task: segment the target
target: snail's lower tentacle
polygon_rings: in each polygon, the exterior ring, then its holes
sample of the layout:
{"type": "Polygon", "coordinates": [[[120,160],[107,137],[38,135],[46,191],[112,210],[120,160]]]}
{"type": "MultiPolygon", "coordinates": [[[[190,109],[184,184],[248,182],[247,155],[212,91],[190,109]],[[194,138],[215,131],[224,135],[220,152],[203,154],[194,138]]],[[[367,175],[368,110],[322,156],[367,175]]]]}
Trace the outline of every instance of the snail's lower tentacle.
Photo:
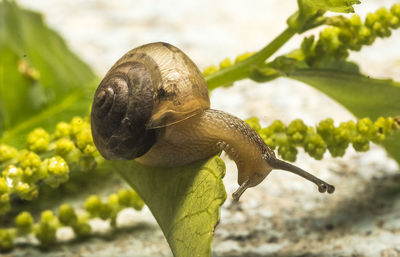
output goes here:
{"type": "Polygon", "coordinates": [[[247,179],[247,181],[246,179],[232,195],[234,203],[235,202],[239,201],[239,199],[241,196],[245,191],[247,189],[250,187],[249,179],[247,179]]]}

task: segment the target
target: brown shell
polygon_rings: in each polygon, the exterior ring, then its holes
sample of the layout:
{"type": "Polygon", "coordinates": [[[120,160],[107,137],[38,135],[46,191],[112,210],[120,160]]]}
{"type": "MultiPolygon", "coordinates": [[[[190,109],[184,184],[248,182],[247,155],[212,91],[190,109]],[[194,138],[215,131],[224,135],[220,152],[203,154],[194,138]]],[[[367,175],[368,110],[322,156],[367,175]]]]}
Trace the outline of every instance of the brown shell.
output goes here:
{"type": "Polygon", "coordinates": [[[134,49],[125,54],[109,71],[104,78],[96,91],[92,107],[91,120],[93,140],[100,153],[107,159],[134,159],[146,153],[156,141],[156,134],[155,129],[173,124],[193,116],[210,107],[207,85],[201,73],[195,64],[179,49],[169,44],[160,42],[148,44],[134,49]]]}
{"type": "Polygon", "coordinates": [[[199,69],[189,57],[179,49],[170,44],[162,42],[157,42],[144,45],[127,52],[111,69],[109,73],[116,67],[123,63],[130,62],[142,62],[146,65],[149,65],[148,69],[158,70],[159,74],[156,81],[153,81],[154,99],[153,111],[151,117],[146,126],[148,128],[155,128],[164,127],[186,119],[195,115],[205,109],[210,109],[210,103],[207,85],[203,76],[199,69]]]}

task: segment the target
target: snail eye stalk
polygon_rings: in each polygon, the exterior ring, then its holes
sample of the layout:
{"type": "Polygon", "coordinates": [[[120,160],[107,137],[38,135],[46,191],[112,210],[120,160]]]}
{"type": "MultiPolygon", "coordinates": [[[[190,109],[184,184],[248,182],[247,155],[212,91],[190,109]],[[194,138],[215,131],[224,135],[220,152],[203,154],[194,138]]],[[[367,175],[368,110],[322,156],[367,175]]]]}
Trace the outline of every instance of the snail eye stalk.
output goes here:
{"type": "Polygon", "coordinates": [[[300,176],[312,182],[318,186],[319,193],[323,193],[327,192],[330,194],[334,192],[335,191],[335,187],[318,178],[302,169],[296,166],[286,162],[273,157],[270,157],[266,156],[263,158],[265,158],[267,162],[272,168],[277,169],[288,171],[295,174],[300,176]]]}

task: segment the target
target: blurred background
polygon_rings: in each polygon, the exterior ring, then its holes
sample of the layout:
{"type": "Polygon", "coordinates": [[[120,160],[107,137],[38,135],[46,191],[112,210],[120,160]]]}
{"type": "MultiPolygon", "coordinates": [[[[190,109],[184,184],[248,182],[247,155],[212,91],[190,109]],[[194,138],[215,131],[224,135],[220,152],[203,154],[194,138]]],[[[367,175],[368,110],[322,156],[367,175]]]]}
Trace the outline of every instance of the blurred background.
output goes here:
{"type": "MultiPolygon", "coordinates": [[[[368,153],[359,153],[349,150],[343,158],[332,158],[328,156],[321,161],[317,161],[302,153],[297,158],[297,164],[336,186],[336,192],[332,195],[319,194],[313,186],[299,177],[275,170],[260,186],[245,192],[238,207],[231,205],[231,193],[237,188],[235,164],[223,155],[227,165],[227,172],[224,182],[229,197],[223,206],[220,224],[216,228],[213,248],[214,256],[400,256],[400,188],[393,189],[393,182],[400,182],[399,167],[379,146],[373,145],[368,153]]],[[[73,51],[85,61],[102,77],[118,58],[130,49],[149,42],[164,41],[175,45],[185,52],[202,69],[213,64],[217,64],[226,57],[232,58],[245,51],[257,51],[286,28],[286,19],[297,9],[296,0],[251,0],[247,1],[231,0],[179,1],[137,0],[133,1],[81,0],[70,1],[64,0],[18,0],[21,6],[41,12],[47,24],[61,35],[73,51]]],[[[244,119],[253,116],[259,117],[263,127],[278,118],[287,123],[299,117],[311,126],[330,116],[337,122],[353,119],[352,115],[332,100],[307,85],[287,79],[278,79],[268,84],[257,84],[248,80],[242,81],[227,89],[219,88],[211,93],[212,108],[226,111],[244,119]]],[[[135,229],[106,237],[94,238],[84,242],[61,247],[57,250],[44,253],[32,248],[19,248],[7,256],[172,256],[163,234],[147,209],[141,212],[127,211],[120,218],[135,225],[135,229]]],[[[377,78],[392,78],[400,82],[400,30],[395,30],[389,39],[377,39],[373,46],[364,47],[361,52],[352,53],[350,58],[359,64],[363,73],[377,78]]],[[[383,6],[389,7],[399,1],[391,0],[370,0],[354,8],[361,17],[383,6]]],[[[277,54],[285,53],[299,46],[303,36],[295,36],[277,54]]],[[[100,232],[104,224],[99,221],[98,226],[100,232]]]]}

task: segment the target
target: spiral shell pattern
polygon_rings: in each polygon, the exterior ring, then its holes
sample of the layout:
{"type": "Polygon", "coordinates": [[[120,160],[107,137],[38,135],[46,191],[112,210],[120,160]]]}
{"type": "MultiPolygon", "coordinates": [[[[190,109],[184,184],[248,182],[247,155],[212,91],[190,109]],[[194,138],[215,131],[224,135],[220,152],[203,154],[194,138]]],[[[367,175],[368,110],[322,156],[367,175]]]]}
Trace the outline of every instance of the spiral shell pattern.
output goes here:
{"type": "Polygon", "coordinates": [[[92,107],[91,122],[92,131],[94,142],[100,153],[107,159],[134,159],[144,154],[155,143],[155,134],[154,130],[147,130],[145,125],[151,117],[153,106],[153,90],[151,74],[142,63],[134,62],[128,62],[115,67],[110,75],[105,77],[96,91],[92,107]]]}

